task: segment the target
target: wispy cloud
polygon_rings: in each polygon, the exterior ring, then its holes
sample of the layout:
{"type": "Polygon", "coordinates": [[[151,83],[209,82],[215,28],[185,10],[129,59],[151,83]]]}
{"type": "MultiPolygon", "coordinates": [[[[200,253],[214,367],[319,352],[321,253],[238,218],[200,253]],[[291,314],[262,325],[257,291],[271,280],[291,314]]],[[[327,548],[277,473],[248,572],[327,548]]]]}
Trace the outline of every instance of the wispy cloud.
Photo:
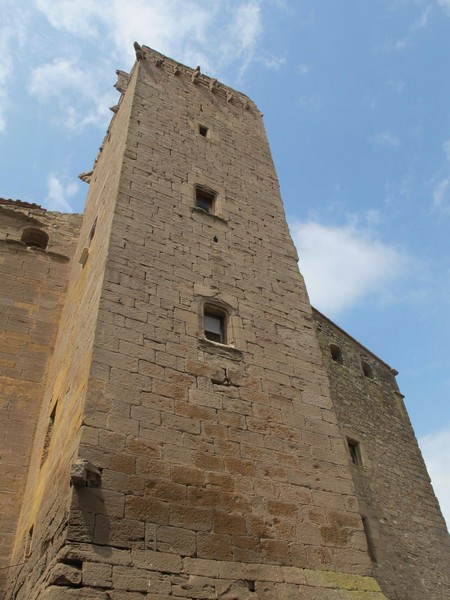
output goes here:
{"type": "Polygon", "coordinates": [[[96,26],[96,19],[101,18],[103,10],[105,9],[104,2],[93,0],[84,0],[81,2],[73,2],[73,0],[36,0],[36,7],[43,13],[54,28],[65,31],[75,36],[84,38],[93,37],[97,37],[99,33],[96,26]]]}
{"type": "Polygon", "coordinates": [[[450,460],[450,429],[445,429],[427,435],[418,440],[423,454],[436,495],[439,497],[441,509],[448,526],[450,529],[450,471],[448,467],[450,460]]]}
{"type": "MultiPolygon", "coordinates": [[[[89,123],[104,127],[110,116],[107,108],[116,102],[111,86],[112,75],[117,67],[128,68],[134,61],[133,41],[151,45],[166,54],[193,66],[199,64],[207,74],[221,72],[222,79],[237,83],[255,56],[255,51],[262,36],[263,28],[261,4],[259,0],[244,0],[234,3],[224,0],[206,4],[200,0],[137,0],[125,5],[122,0],[86,0],[80,3],[69,0],[36,0],[37,9],[43,14],[55,32],[55,40],[60,39],[61,44],[53,43],[54,53],[46,53],[47,59],[33,68],[29,88],[30,92],[44,103],[59,101],[59,108],[55,120],[69,129],[78,130],[89,123]],[[89,52],[95,52],[96,60],[89,59],[89,52]]],[[[275,67],[267,63],[267,68],[275,67]]]]}
{"type": "Polygon", "coordinates": [[[9,103],[8,96],[8,87],[13,77],[13,68],[15,59],[25,42],[28,22],[28,11],[20,6],[15,2],[8,0],[4,0],[1,11],[2,13],[0,29],[0,132],[6,128],[6,111],[9,103]]]}
{"type": "Polygon", "coordinates": [[[389,131],[383,131],[374,134],[368,139],[372,144],[379,147],[395,147],[400,145],[400,140],[396,135],[389,131]]]}
{"type": "Polygon", "coordinates": [[[324,96],[317,94],[313,94],[299,97],[296,105],[301,109],[319,110],[322,106],[324,102],[324,96]]]}
{"type": "Polygon", "coordinates": [[[436,183],[435,184],[433,190],[433,207],[441,212],[448,213],[450,206],[450,178],[445,178],[436,183]]]}
{"type": "Polygon", "coordinates": [[[412,24],[409,29],[409,30],[405,36],[395,41],[393,45],[393,49],[400,51],[404,50],[411,46],[416,35],[428,25],[430,14],[433,8],[431,4],[428,4],[412,24]]]}
{"type": "Polygon", "coordinates": [[[297,65],[297,71],[300,75],[304,76],[309,74],[311,70],[311,68],[309,65],[302,63],[301,63],[297,65]]]}
{"type": "Polygon", "coordinates": [[[443,8],[446,13],[450,16],[450,0],[437,0],[437,4],[443,8]]]}
{"type": "Polygon", "coordinates": [[[300,269],[305,278],[312,303],[320,310],[333,317],[349,309],[369,295],[380,300],[388,297],[391,282],[405,272],[408,266],[408,258],[394,247],[377,240],[373,236],[368,230],[351,225],[343,227],[329,226],[310,221],[305,223],[299,222],[291,223],[291,232],[300,257],[300,269]]]}
{"type": "Polygon", "coordinates": [[[286,63],[286,59],[285,57],[281,57],[271,56],[272,57],[267,57],[263,59],[263,62],[266,67],[267,68],[271,70],[280,70],[286,63]]]}
{"type": "Polygon", "coordinates": [[[92,124],[104,127],[107,123],[111,116],[108,107],[115,103],[117,95],[110,86],[106,85],[104,72],[101,64],[91,68],[83,68],[68,58],[58,58],[49,63],[43,64],[37,67],[32,71],[29,86],[29,92],[43,102],[50,101],[59,107],[58,115],[55,119],[58,123],[73,131],[81,130],[84,126],[92,124]]]}
{"type": "MultiPolygon", "coordinates": [[[[203,70],[219,68],[240,61],[247,61],[262,33],[262,18],[259,0],[249,0],[231,4],[226,0],[220,0],[207,5],[199,0],[136,0],[125,5],[121,0],[87,0],[82,3],[75,3],[68,0],[38,0],[38,7],[54,28],[65,31],[75,37],[94,38],[102,42],[104,37],[114,50],[115,58],[120,57],[128,62],[134,58],[132,44],[134,40],[150,44],[166,54],[177,56],[183,61],[195,64],[203,57],[203,70]]],[[[100,52],[104,44],[99,45],[100,52]]]]}
{"type": "Polygon", "coordinates": [[[433,189],[432,192],[432,209],[442,215],[450,215],[450,140],[446,140],[443,144],[442,148],[445,155],[445,163],[441,168],[438,174],[434,178],[432,182],[433,189]]]}
{"type": "Polygon", "coordinates": [[[47,186],[48,192],[45,201],[45,206],[50,210],[62,212],[73,212],[73,209],[70,203],[70,199],[75,196],[78,190],[78,186],[77,183],[71,181],[64,177],[59,177],[54,174],[50,174],[47,179],[47,186]]]}

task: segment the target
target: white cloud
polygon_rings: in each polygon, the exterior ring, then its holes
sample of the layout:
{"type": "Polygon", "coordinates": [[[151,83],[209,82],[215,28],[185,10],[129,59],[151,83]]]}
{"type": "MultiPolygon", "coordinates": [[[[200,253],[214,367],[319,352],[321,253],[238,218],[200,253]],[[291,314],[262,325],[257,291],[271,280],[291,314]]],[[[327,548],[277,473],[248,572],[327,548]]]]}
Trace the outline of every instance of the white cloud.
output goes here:
{"type": "Polygon", "coordinates": [[[443,8],[445,12],[447,12],[450,16],[450,0],[437,0],[437,4],[443,8]]]}
{"type": "Polygon", "coordinates": [[[448,212],[450,207],[450,178],[445,178],[435,184],[433,190],[433,206],[434,208],[443,212],[448,212]]]}
{"type": "Polygon", "coordinates": [[[0,40],[0,132],[6,128],[6,111],[9,104],[8,97],[8,87],[13,77],[13,72],[14,60],[21,51],[26,39],[26,32],[28,24],[28,12],[16,3],[8,0],[4,0],[1,11],[0,40]]]}
{"type": "Polygon", "coordinates": [[[102,11],[106,8],[101,1],[93,0],[84,0],[76,2],[72,0],[36,0],[36,5],[39,10],[44,13],[49,22],[54,28],[66,31],[73,35],[81,37],[89,37],[98,35],[94,19],[102,16],[102,11]]]}
{"type": "Polygon", "coordinates": [[[38,7],[44,14],[52,26],[76,37],[95,37],[99,42],[97,50],[107,52],[112,43],[116,57],[131,62],[134,58],[132,44],[134,40],[151,45],[165,54],[175,56],[183,61],[193,65],[200,63],[199,58],[205,59],[201,65],[204,71],[230,65],[235,61],[248,61],[248,57],[262,32],[262,20],[259,0],[249,0],[231,4],[228,0],[220,0],[207,4],[198,0],[135,0],[127,4],[120,0],[86,0],[80,3],[69,0],[38,0],[38,7]]]}
{"type": "Polygon", "coordinates": [[[117,93],[110,88],[106,93],[102,89],[108,89],[105,79],[106,75],[103,70],[102,65],[84,69],[68,59],[58,58],[49,63],[36,67],[32,72],[29,87],[30,93],[42,101],[55,100],[59,101],[59,117],[55,120],[71,130],[78,130],[89,124],[94,124],[104,127],[111,117],[108,107],[116,103],[117,93]]]}
{"type": "Polygon", "coordinates": [[[50,174],[47,179],[47,184],[48,192],[45,201],[45,205],[48,210],[63,212],[74,212],[69,200],[75,196],[78,190],[78,184],[69,180],[67,183],[63,183],[62,179],[66,179],[50,174]]]}
{"type": "Polygon", "coordinates": [[[309,74],[311,70],[311,68],[310,66],[303,63],[302,63],[297,66],[297,70],[299,74],[304,76],[305,75],[309,74]]]}
{"type": "Polygon", "coordinates": [[[265,66],[269,69],[274,70],[280,70],[282,66],[286,65],[286,58],[284,57],[272,57],[268,58],[262,59],[265,66]]]}
{"type": "Polygon", "coordinates": [[[300,258],[300,269],[305,278],[312,304],[332,318],[350,308],[370,295],[374,298],[385,300],[388,296],[391,283],[405,271],[408,263],[407,258],[393,247],[376,240],[368,232],[353,225],[342,227],[325,226],[316,222],[293,222],[290,227],[300,258]]]}
{"type": "Polygon", "coordinates": [[[302,96],[297,100],[297,106],[301,109],[306,109],[319,110],[322,106],[325,98],[321,95],[316,94],[312,94],[308,96],[302,96]]]}
{"type": "Polygon", "coordinates": [[[127,69],[134,61],[133,41],[148,45],[191,66],[200,65],[204,73],[212,74],[220,71],[222,80],[229,80],[235,85],[253,58],[263,30],[260,0],[242,0],[234,3],[227,0],[217,0],[213,3],[206,3],[199,0],[135,0],[127,4],[120,0],[85,0],[81,3],[70,0],[36,0],[36,6],[55,30],[55,40],[47,55],[48,59],[34,69],[29,87],[31,93],[44,102],[60,100],[54,120],[70,129],[78,129],[90,123],[104,127],[110,117],[108,107],[116,103],[117,94],[111,91],[114,70],[118,67],[127,69]],[[95,60],[88,55],[95,51],[95,60]]]}
{"type": "Polygon", "coordinates": [[[442,512],[450,529],[450,471],[449,467],[450,459],[450,427],[425,436],[418,440],[421,448],[435,492],[439,500],[442,512]]]}
{"type": "Polygon", "coordinates": [[[369,139],[375,146],[382,147],[395,147],[400,145],[400,139],[391,132],[387,131],[382,131],[384,132],[379,132],[372,135],[369,139]]]}
{"type": "Polygon", "coordinates": [[[426,27],[428,24],[430,14],[432,9],[432,5],[428,4],[421,13],[411,26],[407,34],[402,38],[396,41],[393,46],[395,50],[403,51],[411,45],[416,34],[426,27]]]}
{"type": "MultiPolygon", "coordinates": [[[[446,156],[447,161],[450,163],[450,140],[446,140],[443,144],[443,149],[446,156]]],[[[450,3],[450,0],[449,1],[450,3]]]]}
{"type": "Polygon", "coordinates": [[[31,93],[41,100],[45,100],[57,96],[62,96],[69,92],[71,93],[76,90],[82,95],[86,94],[90,95],[94,92],[91,87],[94,82],[92,80],[92,73],[85,72],[68,59],[58,58],[49,63],[41,65],[33,70],[29,87],[31,93]]]}

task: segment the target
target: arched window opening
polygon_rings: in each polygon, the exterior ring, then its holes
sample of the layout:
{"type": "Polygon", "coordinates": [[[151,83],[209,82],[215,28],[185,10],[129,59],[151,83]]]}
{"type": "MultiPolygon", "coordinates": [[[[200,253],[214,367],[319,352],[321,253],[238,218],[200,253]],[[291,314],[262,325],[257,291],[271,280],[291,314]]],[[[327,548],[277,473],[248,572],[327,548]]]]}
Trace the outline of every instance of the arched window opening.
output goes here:
{"type": "Polygon", "coordinates": [[[45,232],[39,229],[33,228],[29,228],[24,230],[21,237],[21,241],[30,247],[35,247],[43,249],[47,248],[49,237],[45,232]]]}
{"type": "Polygon", "coordinates": [[[332,360],[340,364],[343,364],[342,352],[338,345],[334,345],[336,344],[331,344],[330,347],[330,352],[332,360]]]}

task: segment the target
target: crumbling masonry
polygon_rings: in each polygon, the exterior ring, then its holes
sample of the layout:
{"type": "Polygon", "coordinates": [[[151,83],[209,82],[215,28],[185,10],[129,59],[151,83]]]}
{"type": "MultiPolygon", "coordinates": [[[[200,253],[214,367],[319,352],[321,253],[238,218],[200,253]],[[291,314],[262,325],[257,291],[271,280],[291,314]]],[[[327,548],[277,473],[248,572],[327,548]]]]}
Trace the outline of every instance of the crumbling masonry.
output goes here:
{"type": "Polygon", "coordinates": [[[247,96],[136,43],[137,60],[130,76],[119,71],[120,99],[92,173],[82,175],[90,188],[84,216],[56,214],[23,202],[1,201],[2,347],[0,570],[0,586],[5,600],[162,600],[167,598],[241,600],[441,600],[450,598],[450,541],[391,368],[310,306],[285,218],[260,112],[247,96]]]}

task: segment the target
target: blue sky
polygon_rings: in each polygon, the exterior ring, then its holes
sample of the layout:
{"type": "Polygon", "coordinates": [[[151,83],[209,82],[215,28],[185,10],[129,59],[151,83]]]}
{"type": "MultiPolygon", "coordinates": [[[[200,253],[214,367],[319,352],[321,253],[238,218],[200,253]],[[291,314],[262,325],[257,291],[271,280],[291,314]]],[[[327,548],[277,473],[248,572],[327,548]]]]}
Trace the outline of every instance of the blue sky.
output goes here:
{"type": "Polygon", "coordinates": [[[118,96],[113,87],[116,69],[130,70],[134,57],[132,44],[135,39],[193,67],[199,64],[204,72],[248,94],[265,114],[265,122],[289,222],[313,304],[400,372],[398,379],[445,515],[450,522],[450,351],[450,292],[450,87],[448,69],[450,54],[450,0],[220,0],[29,0],[2,0],[2,21],[0,25],[0,96],[1,196],[35,202],[55,211],[82,211],[88,187],[76,178],[78,173],[90,170],[118,96]]]}

